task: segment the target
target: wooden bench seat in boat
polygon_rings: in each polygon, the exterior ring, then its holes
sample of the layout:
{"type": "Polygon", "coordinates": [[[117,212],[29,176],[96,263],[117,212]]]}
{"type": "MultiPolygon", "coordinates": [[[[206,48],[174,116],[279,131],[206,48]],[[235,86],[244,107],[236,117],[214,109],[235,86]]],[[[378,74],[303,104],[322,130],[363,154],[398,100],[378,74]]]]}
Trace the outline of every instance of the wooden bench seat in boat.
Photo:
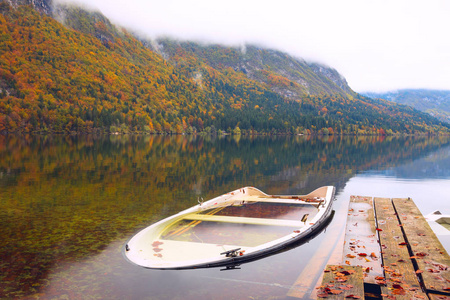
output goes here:
{"type": "Polygon", "coordinates": [[[277,226],[292,227],[296,228],[300,228],[304,226],[304,222],[300,221],[289,220],[273,219],[258,218],[238,217],[229,216],[209,215],[195,214],[193,215],[189,215],[184,217],[185,220],[196,220],[200,221],[221,222],[233,223],[246,224],[256,225],[277,226]]]}

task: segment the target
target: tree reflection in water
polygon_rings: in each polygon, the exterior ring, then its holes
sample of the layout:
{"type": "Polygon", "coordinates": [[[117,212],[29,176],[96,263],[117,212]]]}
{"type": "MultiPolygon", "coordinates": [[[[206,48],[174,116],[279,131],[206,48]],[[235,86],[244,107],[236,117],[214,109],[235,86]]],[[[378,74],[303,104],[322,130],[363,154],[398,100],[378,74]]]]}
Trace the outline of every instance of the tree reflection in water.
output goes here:
{"type": "Polygon", "coordinates": [[[207,138],[190,136],[0,136],[0,232],[2,239],[0,246],[0,298],[34,296],[79,298],[87,292],[94,298],[103,298],[124,296],[116,288],[117,278],[124,275],[116,273],[131,268],[119,253],[124,241],[135,232],[153,222],[196,204],[198,196],[208,199],[243,186],[254,186],[270,194],[305,194],[320,186],[333,184],[339,190],[358,172],[373,170],[378,171],[409,164],[449,145],[449,137],[304,137],[223,137],[207,138]],[[114,255],[100,261],[95,261],[96,255],[111,251],[114,255]],[[92,276],[92,269],[101,272],[92,276]],[[58,278],[58,285],[49,285],[58,278]],[[69,278],[64,277],[60,274],[71,274],[69,278]]]}

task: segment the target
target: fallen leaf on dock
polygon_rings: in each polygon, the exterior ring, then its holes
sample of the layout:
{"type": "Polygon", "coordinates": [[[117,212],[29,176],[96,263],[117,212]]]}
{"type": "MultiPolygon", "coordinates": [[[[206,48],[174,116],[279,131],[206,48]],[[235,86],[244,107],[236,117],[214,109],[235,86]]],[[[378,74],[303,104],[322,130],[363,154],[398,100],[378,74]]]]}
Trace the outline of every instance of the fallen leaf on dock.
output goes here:
{"type": "Polygon", "coordinates": [[[389,266],[385,266],[383,267],[385,271],[385,272],[392,273],[390,272],[394,272],[394,270],[389,268],[389,266]]]}
{"type": "Polygon", "coordinates": [[[402,288],[400,289],[394,289],[392,292],[392,294],[397,295],[405,295],[406,293],[406,291],[402,288]]]}
{"type": "Polygon", "coordinates": [[[345,270],[341,272],[340,273],[347,276],[355,273],[357,271],[353,270],[345,270]]]}
{"type": "Polygon", "coordinates": [[[368,255],[365,253],[360,253],[359,252],[358,256],[364,257],[368,255]]]}
{"type": "Polygon", "coordinates": [[[349,290],[353,288],[353,286],[351,285],[347,285],[343,286],[338,287],[343,290],[349,290]]]}
{"type": "Polygon", "coordinates": [[[440,273],[440,271],[432,269],[427,269],[428,272],[433,273],[440,273]]]}
{"type": "Polygon", "coordinates": [[[349,258],[355,258],[356,256],[349,254],[347,254],[346,257],[349,258]]]}

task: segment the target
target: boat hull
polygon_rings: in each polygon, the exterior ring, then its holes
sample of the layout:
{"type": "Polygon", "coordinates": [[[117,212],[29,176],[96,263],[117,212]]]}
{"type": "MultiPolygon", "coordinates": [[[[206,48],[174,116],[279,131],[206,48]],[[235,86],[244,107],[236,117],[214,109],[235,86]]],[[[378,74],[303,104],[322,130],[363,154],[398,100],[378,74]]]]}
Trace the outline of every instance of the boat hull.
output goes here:
{"type": "Polygon", "coordinates": [[[299,196],[276,196],[268,195],[252,187],[242,188],[200,204],[158,222],[140,231],[128,241],[124,248],[125,257],[131,262],[142,267],[156,269],[185,269],[230,266],[250,261],[273,254],[312,236],[325,226],[332,212],[332,206],[335,190],[331,185],[317,189],[310,194],[299,196]]]}

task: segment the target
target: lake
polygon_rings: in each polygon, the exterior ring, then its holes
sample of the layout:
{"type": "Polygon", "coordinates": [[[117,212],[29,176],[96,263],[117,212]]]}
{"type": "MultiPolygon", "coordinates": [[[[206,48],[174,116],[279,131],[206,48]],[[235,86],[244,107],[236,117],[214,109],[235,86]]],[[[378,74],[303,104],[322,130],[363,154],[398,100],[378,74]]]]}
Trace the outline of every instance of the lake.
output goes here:
{"type": "MultiPolygon", "coordinates": [[[[313,284],[323,272],[323,262],[336,256],[342,246],[336,239],[344,229],[350,195],[390,197],[411,197],[424,215],[437,210],[450,214],[450,137],[268,137],[132,136],[0,136],[0,237],[0,298],[87,299],[286,299],[297,279],[308,277],[313,284]],[[191,270],[149,270],[131,264],[122,255],[124,244],[136,232],[152,223],[196,204],[199,198],[208,199],[244,186],[254,186],[269,194],[305,194],[323,185],[334,185],[337,190],[334,216],[327,228],[312,239],[289,250],[256,261],[240,265],[240,269],[223,271],[219,268],[191,270]]],[[[450,250],[449,235],[441,234],[440,238],[446,249],[450,250]]],[[[310,286],[305,282],[305,299],[309,298],[310,286]]]]}

